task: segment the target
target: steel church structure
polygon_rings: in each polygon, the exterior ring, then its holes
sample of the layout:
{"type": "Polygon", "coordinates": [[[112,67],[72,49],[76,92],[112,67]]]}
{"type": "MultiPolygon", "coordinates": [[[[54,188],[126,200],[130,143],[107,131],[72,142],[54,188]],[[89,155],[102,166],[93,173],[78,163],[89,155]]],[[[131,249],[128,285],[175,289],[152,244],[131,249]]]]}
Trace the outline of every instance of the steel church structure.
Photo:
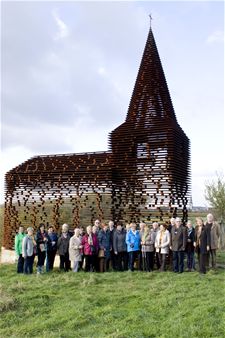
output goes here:
{"type": "Polygon", "coordinates": [[[58,229],[61,223],[68,222],[72,228],[81,224],[85,226],[91,224],[96,218],[120,220],[127,222],[144,220],[148,221],[155,220],[167,221],[171,216],[180,216],[187,219],[187,205],[189,196],[190,162],[189,140],[177,121],[152,30],[150,27],[142,59],[125,121],[109,134],[109,150],[105,152],[36,156],[28,160],[7,173],[5,179],[5,208],[3,246],[7,249],[12,248],[16,230],[20,224],[37,228],[40,222],[51,223],[58,229]]]}

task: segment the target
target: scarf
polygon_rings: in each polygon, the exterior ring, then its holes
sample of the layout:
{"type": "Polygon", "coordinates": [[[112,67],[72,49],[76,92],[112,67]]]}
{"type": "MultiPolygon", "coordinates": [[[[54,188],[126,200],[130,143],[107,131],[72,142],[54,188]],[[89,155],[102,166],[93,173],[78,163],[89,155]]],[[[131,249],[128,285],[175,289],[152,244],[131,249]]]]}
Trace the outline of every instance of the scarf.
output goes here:
{"type": "Polygon", "coordinates": [[[145,230],[142,236],[142,242],[146,242],[146,238],[147,238],[149,234],[149,230],[147,228],[146,232],[145,230]]]}
{"type": "Polygon", "coordinates": [[[162,240],[165,233],[165,230],[161,230],[160,232],[159,245],[163,244],[162,243],[162,240]]]}
{"type": "Polygon", "coordinates": [[[91,235],[91,232],[88,236],[88,243],[91,247],[93,244],[92,233],[91,235]]]}
{"type": "Polygon", "coordinates": [[[202,227],[204,226],[200,226],[198,227],[197,236],[197,244],[200,245],[200,238],[202,230],[202,227]]]}
{"type": "Polygon", "coordinates": [[[193,229],[191,228],[189,229],[188,230],[188,237],[189,237],[193,229]]]}

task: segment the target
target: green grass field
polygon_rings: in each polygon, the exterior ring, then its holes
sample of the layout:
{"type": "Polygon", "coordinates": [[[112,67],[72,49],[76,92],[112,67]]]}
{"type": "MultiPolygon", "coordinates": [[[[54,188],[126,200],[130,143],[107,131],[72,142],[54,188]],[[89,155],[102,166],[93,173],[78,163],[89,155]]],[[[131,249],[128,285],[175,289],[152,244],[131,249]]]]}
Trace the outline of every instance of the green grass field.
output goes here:
{"type": "MultiPolygon", "coordinates": [[[[73,273],[60,273],[56,270],[52,273],[37,277],[35,273],[31,276],[17,275],[15,265],[0,265],[0,338],[22,338],[26,337],[53,338],[101,338],[105,337],[118,338],[139,338],[143,337],[154,338],[179,338],[186,337],[190,338],[225,337],[225,252],[218,254],[218,264],[219,268],[217,272],[210,271],[207,275],[201,276],[196,272],[177,275],[171,272],[161,273],[157,272],[149,273],[134,272],[97,274],[73,273]]],[[[0,242],[3,220],[3,209],[0,207],[0,242]]]]}
{"type": "MultiPolygon", "coordinates": [[[[101,274],[81,272],[77,274],[71,273],[60,273],[56,270],[50,274],[26,276],[15,274],[15,265],[1,265],[0,270],[0,338],[10,337],[71,338],[82,337],[86,338],[93,337],[99,338],[106,337],[136,338],[143,337],[175,337],[179,338],[212,337],[225,337],[225,269],[219,268],[217,272],[209,271],[205,276],[200,276],[197,272],[177,274],[171,272],[161,273],[130,272],[119,273],[113,272],[101,274]]],[[[221,253],[217,259],[221,265],[225,262],[225,253],[221,253]]]]}

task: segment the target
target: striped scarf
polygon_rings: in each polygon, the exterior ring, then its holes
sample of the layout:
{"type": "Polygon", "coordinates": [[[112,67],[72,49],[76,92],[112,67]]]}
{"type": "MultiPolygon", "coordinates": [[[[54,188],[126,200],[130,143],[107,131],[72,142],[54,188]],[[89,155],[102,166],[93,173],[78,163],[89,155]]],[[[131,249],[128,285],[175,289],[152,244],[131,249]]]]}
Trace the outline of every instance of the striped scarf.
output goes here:
{"type": "Polygon", "coordinates": [[[159,245],[163,244],[162,243],[162,241],[165,231],[166,230],[161,230],[160,232],[159,245]]]}
{"type": "Polygon", "coordinates": [[[92,235],[91,232],[88,236],[88,243],[90,246],[94,244],[93,243],[92,235]]]}
{"type": "Polygon", "coordinates": [[[146,238],[148,237],[149,233],[149,229],[146,229],[143,234],[142,237],[142,242],[146,242],[146,238]]]}

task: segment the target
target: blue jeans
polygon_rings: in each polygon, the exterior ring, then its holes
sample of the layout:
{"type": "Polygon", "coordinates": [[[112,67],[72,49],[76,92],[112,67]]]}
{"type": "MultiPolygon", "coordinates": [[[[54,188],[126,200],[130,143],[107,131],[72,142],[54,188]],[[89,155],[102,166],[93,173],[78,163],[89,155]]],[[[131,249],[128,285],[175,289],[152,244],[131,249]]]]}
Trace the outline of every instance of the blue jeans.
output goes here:
{"type": "Polygon", "coordinates": [[[73,272],[78,272],[79,265],[79,261],[74,261],[73,264],[73,272]]]}
{"type": "Polygon", "coordinates": [[[195,268],[194,259],[194,252],[187,252],[187,267],[190,271],[191,270],[195,268]]]}
{"type": "Polygon", "coordinates": [[[33,273],[33,269],[34,255],[30,256],[27,256],[24,260],[24,273],[27,274],[31,274],[33,273]]]}
{"type": "Polygon", "coordinates": [[[134,263],[136,258],[138,257],[139,251],[133,251],[129,252],[129,255],[128,268],[130,271],[134,271],[134,263]]]}
{"type": "Polygon", "coordinates": [[[173,251],[173,271],[176,272],[182,273],[184,269],[184,251],[173,251]]]}
{"type": "Polygon", "coordinates": [[[53,252],[53,250],[51,251],[47,251],[46,260],[46,272],[48,272],[52,270],[53,270],[54,262],[56,253],[55,249],[53,252]]]}

